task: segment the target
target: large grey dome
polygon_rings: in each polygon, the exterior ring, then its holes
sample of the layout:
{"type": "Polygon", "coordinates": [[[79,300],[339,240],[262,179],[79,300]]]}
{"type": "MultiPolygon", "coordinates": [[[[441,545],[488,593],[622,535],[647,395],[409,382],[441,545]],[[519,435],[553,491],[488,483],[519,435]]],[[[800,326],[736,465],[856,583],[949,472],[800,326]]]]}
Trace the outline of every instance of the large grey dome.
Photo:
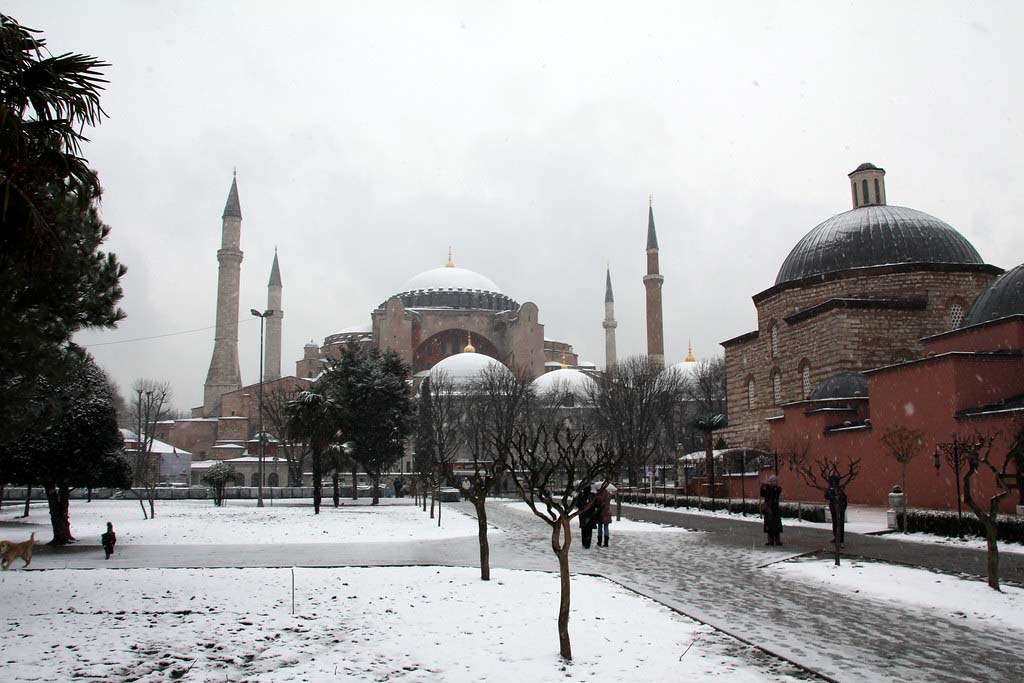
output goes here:
{"type": "Polygon", "coordinates": [[[1008,271],[1000,276],[984,291],[980,294],[962,323],[961,328],[1017,314],[1024,314],[1024,263],[1008,271]]]}
{"type": "Polygon", "coordinates": [[[799,241],[784,261],[776,279],[775,285],[817,275],[850,269],[893,264],[920,263],[943,264],[983,264],[983,260],[968,240],[949,224],[923,212],[904,207],[884,205],[868,205],[839,214],[819,224],[799,241]]]}

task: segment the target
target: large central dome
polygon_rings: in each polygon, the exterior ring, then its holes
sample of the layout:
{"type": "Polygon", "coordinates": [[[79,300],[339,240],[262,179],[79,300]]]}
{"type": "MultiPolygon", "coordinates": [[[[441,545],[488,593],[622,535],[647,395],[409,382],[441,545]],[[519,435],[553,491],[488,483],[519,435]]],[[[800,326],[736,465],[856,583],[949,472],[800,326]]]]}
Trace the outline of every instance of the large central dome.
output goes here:
{"type": "Polygon", "coordinates": [[[943,221],[920,211],[904,207],[884,205],[869,205],[838,214],[815,227],[798,242],[784,261],[776,279],[776,285],[817,275],[850,269],[895,264],[919,263],[940,264],[983,264],[981,257],[968,240],[955,229],[943,221]]]}
{"type": "Polygon", "coordinates": [[[408,280],[400,291],[405,292],[424,290],[462,290],[501,293],[501,291],[495,283],[488,278],[474,271],[457,267],[452,266],[436,268],[421,273],[408,280]]]}

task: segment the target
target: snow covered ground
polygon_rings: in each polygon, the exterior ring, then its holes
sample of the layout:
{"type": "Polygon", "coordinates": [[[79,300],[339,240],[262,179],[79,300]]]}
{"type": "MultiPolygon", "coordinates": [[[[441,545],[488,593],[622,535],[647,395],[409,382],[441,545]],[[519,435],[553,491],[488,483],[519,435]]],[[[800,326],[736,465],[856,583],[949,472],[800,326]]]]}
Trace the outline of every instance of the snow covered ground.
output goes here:
{"type": "MultiPolygon", "coordinates": [[[[956,548],[967,548],[987,550],[987,543],[983,538],[970,536],[966,537],[963,541],[955,537],[950,538],[931,534],[917,533],[901,534],[901,533],[886,534],[882,537],[902,541],[940,545],[956,548]]],[[[1024,544],[999,541],[998,548],[1000,553],[1024,553],[1024,544]]]]}
{"type": "Polygon", "coordinates": [[[0,648],[5,680],[218,681],[428,681],[467,682],[521,680],[533,682],[576,680],[649,681],[703,680],[716,677],[729,681],[796,681],[777,663],[764,671],[747,657],[729,656],[743,649],[716,632],[601,578],[573,576],[571,627],[574,661],[566,667],[559,658],[556,625],[558,578],[552,573],[495,570],[491,582],[481,582],[476,569],[409,567],[404,568],[295,569],[295,615],[292,611],[290,569],[203,570],[66,570],[7,572],[0,576],[5,616],[0,648]]]}
{"type": "MultiPolygon", "coordinates": [[[[872,533],[887,530],[886,509],[858,505],[848,507],[845,531],[849,533],[872,533]]],[[[761,517],[756,515],[744,515],[723,510],[714,511],[695,508],[667,508],[651,505],[628,504],[624,503],[622,508],[633,507],[649,508],[685,514],[714,517],[720,517],[760,524],[762,523],[761,517]]],[[[792,518],[783,518],[783,526],[795,526],[811,528],[831,529],[831,522],[818,523],[792,518]]]]}
{"type": "Polygon", "coordinates": [[[983,581],[964,579],[923,569],[864,561],[843,560],[841,567],[835,567],[832,560],[801,560],[774,564],[764,569],[779,574],[782,579],[803,581],[844,594],[933,610],[936,614],[945,618],[968,619],[1007,628],[1024,629],[1024,589],[1003,584],[1001,592],[994,591],[983,581]]]}
{"type": "MultiPolygon", "coordinates": [[[[610,530],[615,533],[624,532],[657,532],[680,533],[695,533],[682,527],[624,519],[612,522],[610,530]]],[[[505,499],[495,501],[501,504],[509,506],[518,511],[523,511],[533,515],[534,513],[525,502],[505,499]]],[[[578,527],[578,520],[574,518],[573,523],[574,527],[578,527]]]]}
{"type": "MultiPolygon", "coordinates": [[[[405,504],[396,501],[372,507],[367,504],[354,505],[349,501],[342,507],[334,508],[328,498],[319,515],[314,515],[311,501],[289,501],[258,509],[254,500],[231,500],[218,509],[208,500],[156,501],[156,519],[144,520],[137,500],[116,500],[72,501],[70,515],[73,534],[83,543],[97,544],[108,520],[113,523],[119,542],[127,545],[202,544],[341,543],[419,540],[430,540],[477,535],[477,521],[449,506],[443,508],[441,528],[410,501],[405,504]]],[[[0,516],[0,537],[15,540],[27,539],[33,530],[41,542],[48,542],[52,537],[46,506],[34,506],[29,519],[20,519],[21,505],[5,506],[0,516]]]]}

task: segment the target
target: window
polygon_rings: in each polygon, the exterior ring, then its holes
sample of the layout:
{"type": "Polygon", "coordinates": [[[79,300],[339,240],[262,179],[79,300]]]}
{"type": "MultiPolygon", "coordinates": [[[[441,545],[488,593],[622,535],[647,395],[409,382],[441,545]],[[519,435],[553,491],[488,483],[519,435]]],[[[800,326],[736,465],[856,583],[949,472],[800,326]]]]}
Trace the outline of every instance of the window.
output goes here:
{"type": "Polygon", "coordinates": [[[811,392],[811,375],[809,365],[805,364],[802,369],[801,373],[801,377],[803,398],[807,398],[811,392]]]}
{"type": "Polygon", "coordinates": [[[877,205],[882,203],[879,179],[875,177],[874,182],[875,197],[877,205]]]}
{"type": "Polygon", "coordinates": [[[279,486],[279,475],[275,472],[271,472],[268,476],[268,486],[275,487],[279,486]]]}
{"type": "Polygon", "coordinates": [[[949,313],[949,320],[951,329],[956,329],[960,327],[964,320],[965,314],[963,305],[959,303],[955,303],[950,306],[949,313]]]}
{"type": "Polygon", "coordinates": [[[770,329],[770,348],[772,357],[774,358],[778,356],[780,347],[779,332],[778,325],[772,322],[770,329]]]}
{"type": "Polygon", "coordinates": [[[869,201],[868,188],[868,184],[865,178],[862,182],[862,196],[863,200],[862,204],[866,204],[870,203],[869,201]]]}
{"type": "Polygon", "coordinates": [[[748,379],[747,388],[748,409],[753,409],[755,402],[755,384],[753,379],[748,379]]]}
{"type": "Polygon", "coordinates": [[[782,389],[781,376],[777,370],[772,376],[772,392],[774,405],[779,405],[781,402],[782,389]]]}
{"type": "Polygon", "coordinates": [[[254,487],[258,487],[259,485],[259,477],[258,473],[253,473],[251,477],[251,486],[254,487]]]}

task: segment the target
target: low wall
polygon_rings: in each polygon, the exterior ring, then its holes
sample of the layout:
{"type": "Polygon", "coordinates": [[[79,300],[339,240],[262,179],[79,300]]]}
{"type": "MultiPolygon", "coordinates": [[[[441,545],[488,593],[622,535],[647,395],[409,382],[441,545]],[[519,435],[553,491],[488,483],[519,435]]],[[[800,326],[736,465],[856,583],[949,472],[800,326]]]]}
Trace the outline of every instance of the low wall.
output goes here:
{"type": "MultiPolygon", "coordinates": [[[[189,488],[156,488],[156,500],[212,499],[212,493],[208,487],[191,487],[189,488]]],[[[264,499],[313,498],[313,487],[263,487],[264,499]]],[[[136,494],[146,498],[146,493],[144,489],[121,490],[117,489],[102,488],[92,490],[92,499],[105,499],[134,498],[136,494]]],[[[225,491],[225,499],[258,499],[258,487],[227,487],[225,491]]],[[[6,487],[3,494],[4,501],[24,500],[26,496],[26,487],[6,487]]],[[[80,488],[71,490],[70,498],[75,499],[87,499],[89,495],[88,489],[80,488]]],[[[31,496],[32,500],[46,501],[45,493],[42,489],[33,487],[31,496]]],[[[332,489],[326,485],[323,490],[325,497],[330,497],[332,489]]],[[[360,486],[360,496],[367,496],[366,492],[360,486]]],[[[351,496],[351,486],[343,495],[351,496]]]]}

